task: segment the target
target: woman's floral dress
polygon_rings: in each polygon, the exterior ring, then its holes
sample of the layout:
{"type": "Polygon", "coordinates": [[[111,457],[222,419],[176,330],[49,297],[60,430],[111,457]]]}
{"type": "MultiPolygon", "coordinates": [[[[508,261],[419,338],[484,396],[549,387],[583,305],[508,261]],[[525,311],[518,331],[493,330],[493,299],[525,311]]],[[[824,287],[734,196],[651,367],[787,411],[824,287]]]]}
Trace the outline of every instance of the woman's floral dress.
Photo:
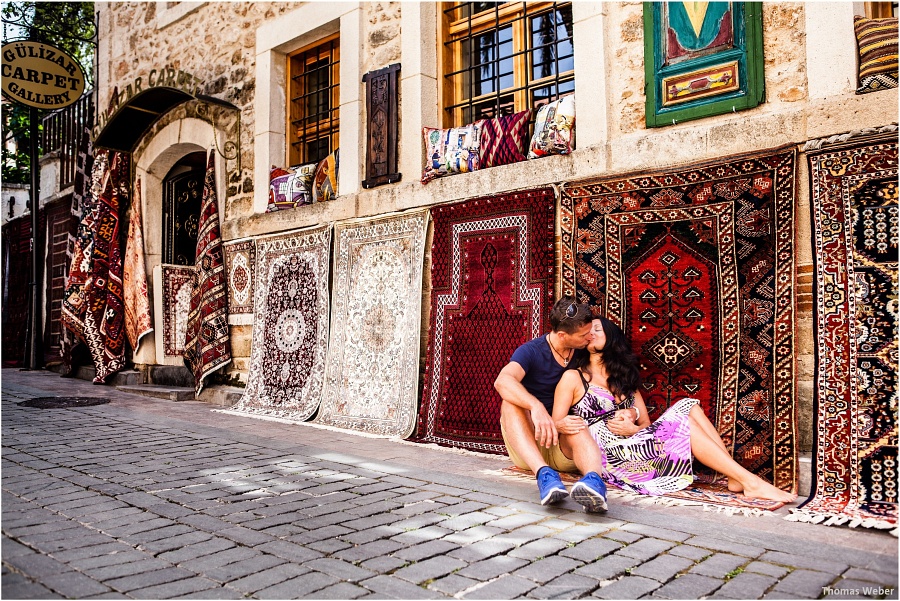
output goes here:
{"type": "Polygon", "coordinates": [[[591,434],[600,447],[603,459],[604,479],[614,486],[641,494],[657,496],[683,489],[693,482],[690,440],[689,411],[699,400],[688,398],[680,399],[652,424],[629,437],[618,436],[607,429],[607,421],[600,419],[591,425],[592,418],[616,409],[614,396],[607,390],[591,383],[583,397],[571,407],[570,413],[584,418],[589,424],[591,434]]]}

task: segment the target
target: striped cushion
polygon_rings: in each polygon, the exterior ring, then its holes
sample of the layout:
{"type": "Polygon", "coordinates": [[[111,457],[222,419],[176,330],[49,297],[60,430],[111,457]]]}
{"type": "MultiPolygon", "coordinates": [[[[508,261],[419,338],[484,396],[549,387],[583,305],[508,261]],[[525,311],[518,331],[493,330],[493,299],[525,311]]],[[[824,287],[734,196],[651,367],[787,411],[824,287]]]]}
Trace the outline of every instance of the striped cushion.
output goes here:
{"type": "Polygon", "coordinates": [[[871,19],[858,16],[854,20],[854,26],[858,44],[859,54],[859,86],[857,90],[858,94],[871,92],[883,89],[898,87],[898,18],[871,19]]]}
{"type": "Polygon", "coordinates": [[[523,150],[527,141],[529,120],[531,115],[530,109],[519,113],[485,120],[482,127],[481,138],[481,167],[492,167],[526,160],[523,150]]]}

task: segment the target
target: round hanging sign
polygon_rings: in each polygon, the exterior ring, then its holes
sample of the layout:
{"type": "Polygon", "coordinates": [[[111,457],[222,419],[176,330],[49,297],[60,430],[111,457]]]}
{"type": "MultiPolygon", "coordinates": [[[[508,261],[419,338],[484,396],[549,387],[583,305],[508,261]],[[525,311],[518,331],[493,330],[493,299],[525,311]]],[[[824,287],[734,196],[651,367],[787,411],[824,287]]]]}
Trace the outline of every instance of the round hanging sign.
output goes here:
{"type": "Polygon", "coordinates": [[[66,53],[50,45],[31,41],[21,41],[4,44],[0,50],[2,57],[2,93],[11,100],[33,107],[47,109],[56,109],[71,105],[79,99],[85,90],[85,75],[79,63],[66,53]]]}

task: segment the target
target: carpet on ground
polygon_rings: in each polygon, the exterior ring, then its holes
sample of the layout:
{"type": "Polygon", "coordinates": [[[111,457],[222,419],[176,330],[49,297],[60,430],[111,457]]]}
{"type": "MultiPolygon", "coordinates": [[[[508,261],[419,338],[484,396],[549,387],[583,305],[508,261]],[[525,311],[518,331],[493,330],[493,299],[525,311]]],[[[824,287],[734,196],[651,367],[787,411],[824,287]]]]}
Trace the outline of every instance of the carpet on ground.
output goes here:
{"type": "Polygon", "coordinates": [[[257,277],[255,270],[256,258],[255,241],[251,237],[222,243],[223,248],[228,286],[228,307],[229,323],[236,325],[248,325],[253,323],[254,305],[254,289],[257,277]]]}
{"type": "Polygon", "coordinates": [[[186,336],[188,316],[190,312],[190,304],[196,277],[196,272],[194,266],[163,264],[161,268],[162,280],[162,318],[163,354],[167,357],[183,357],[186,336]]]}
{"type": "Polygon", "coordinates": [[[130,155],[125,153],[100,151],[94,159],[101,164],[99,191],[93,226],[93,242],[91,251],[89,277],[85,287],[85,304],[83,336],[91,355],[96,372],[93,382],[102,384],[109,376],[125,367],[125,311],[123,277],[123,251],[120,233],[120,208],[129,201],[130,178],[130,155]]]}
{"type": "Polygon", "coordinates": [[[141,191],[140,178],[136,178],[124,262],[124,297],[126,334],[134,352],[139,348],[140,340],[147,334],[153,331],[151,312],[144,258],[144,248],[142,228],[141,191]]]}
{"type": "Polygon", "coordinates": [[[324,391],[316,421],[322,424],[384,436],[406,438],[415,429],[416,419],[421,323],[423,258],[428,214],[426,210],[340,223],[334,227],[335,246],[333,258],[333,285],[331,301],[331,320],[324,391]]]}
{"type": "Polygon", "coordinates": [[[211,150],[208,156],[199,221],[195,262],[196,279],[191,296],[183,356],[185,364],[193,373],[195,382],[195,396],[200,394],[207,376],[231,363],[230,335],[227,320],[227,287],[220,229],[214,165],[215,151],[211,150]]]}
{"type": "MultiPolygon", "coordinates": [[[[634,497],[664,503],[661,499],[671,499],[676,501],[672,504],[696,504],[711,505],[746,510],[774,511],[784,506],[782,502],[763,499],[749,498],[740,493],[733,493],[727,489],[727,479],[720,477],[709,479],[697,479],[687,488],[677,491],[667,493],[661,497],[643,496],[619,489],[613,485],[608,483],[608,490],[615,490],[628,497],[634,497]]],[[[508,466],[500,470],[501,474],[514,477],[523,481],[534,481],[535,475],[530,471],[514,466],[508,466]]],[[[560,477],[566,483],[572,484],[580,478],[582,474],[576,474],[561,472],[560,477]]]]}
{"type": "Polygon", "coordinates": [[[566,184],[561,197],[562,291],[590,304],[622,328],[640,359],[643,397],[654,420],[680,398],[697,398],[738,463],[782,489],[796,492],[797,476],[793,333],[794,329],[794,214],[796,150],[791,147],[650,173],[566,184]]]}
{"type": "Polygon", "coordinates": [[[477,199],[431,209],[434,231],[431,249],[431,304],[425,377],[417,431],[414,441],[495,453],[506,453],[500,430],[500,398],[493,386],[494,381],[517,347],[549,330],[548,313],[554,301],[555,274],[554,248],[555,194],[551,187],[477,199]]]}
{"type": "Polygon", "coordinates": [[[329,319],[328,283],[331,225],[259,238],[256,242],[258,280],[256,290],[254,323],[248,382],[242,398],[231,410],[248,413],[303,421],[313,415],[319,405],[324,381],[329,319]]]}
{"type": "Polygon", "coordinates": [[[815,352],[813,481],[810,497],[787,519],[878,528],[896,528],[898,511],[897,500],[898,280],[898,158],[897,127],[881,134],[854,136],[815,148],[808,154],[811,188],[810,196],[813,225],[814,303],[815,352]]]}

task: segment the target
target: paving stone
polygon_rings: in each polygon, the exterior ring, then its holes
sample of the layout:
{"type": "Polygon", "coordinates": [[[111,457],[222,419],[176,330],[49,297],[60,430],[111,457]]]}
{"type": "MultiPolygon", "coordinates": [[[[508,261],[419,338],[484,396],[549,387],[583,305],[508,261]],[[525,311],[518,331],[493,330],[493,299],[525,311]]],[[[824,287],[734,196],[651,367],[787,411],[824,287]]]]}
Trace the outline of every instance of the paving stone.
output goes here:
{"type": "Polygon", "coordinates": [[[174,582],[163,584],[129,592],[129,596],[140,599],[166,599],[194,593],[205,590],[220,590],[219,584],[210,580],[200,577],[193,577],[174,582]]]}
{"type": "Polygon", "coordinates": [[[353,530],[337,525],[330,525],[323,528],[319,528],[289,537],[289,541],[301,544],[305,544],[313,542],[335,538],[347,534],[353,533],[353,530]]]}
{"type": "MultiPolygon", "coordinates": [[[[445,538],[449,534],[454,531],[434,526],[425,527],[403,532],[392,536],[391,540],[407,545],[412,545],[427,541],[445,538]]],[[[456,542],[457,546],[463,543],[456,539],[450,542],[456,542]]]]}
{"type": "MultiPolygon", "coordinates": [[[[897,583],[897,578],[896,574],[892,574],[859,568],[851,568],[842,574],[843,578],[855,580],[860,580],[872,583],[884,585],[892,582],[897,583]]],[[[4,545],[7,543],[4,540],[4,545]]]]}
{"type": "Polygon", "coordinates": [[[244,547],[235,547],[195,559],[181,562],[181,566],[196,572],[201,573],[239,561],[246,561],[250,559],[262,555],[259,551],[244,547]]]}
{"type": "Polygon", "coordinates": [[[172,567],[149,572],[145,572],[120,578],[104,581],[107,585],[122,592],[126,592],[133,591],[171,582],[195,576],[192,572],[181,568],[172,567]]]}
{"type": "Polygon", "coordinates": [[[756,573],[773,577],[777,579],[788,573],[790,569],[781,566],[756,560],[749,563],[744,569],[745,572],[749,572],[756,573]]]}
{"type": "Polygon", "coordinates": [[[590,562],[614,552],[624,546],[621,543],[604,538],[593,538],[588,539],[566,548],[560,551],[559,555],[579,560],[585,562],[590,562]]]}
{"type": "Polygon", "coordinates": [[[595,579],[574,574],[565,574],[539,587],[532,590],[528,593],[528,598],[541,599],[570,599],[583,597],[598,587],[598,583],[595,579]]]}
{"type": "MultiPolygon", "coordinates": [[[[507,555],[531,561],[550,556],[555,554],[563,550],[569,550],[569,543],[560,539],[550,538],[536,540],[509,551],[507,555]]],[[[577,556],[572,559],[580,559],[577,556]]],[[[568,555],[565,557],[572,557],[568,555]]]]}
{"type": "Polygon", "coordinates": [[[371,559],[378,556],[387,555],[405,546],[404,545],[389,539],[382,539],[337,552],[333,555],[338,558],[352,563],[371,559]]]}
{"type": "Polygon", "coordinates": [[[409,547],[400,549],[393,553],[394,556],[408,562],[417,562],[439,555],[443,555],[460,547],[459,545],[443,540],[433,540],[409,547]]]}
{"type": "Polygon", "coordinates": [[[516,547],[515,543],[506,540],[490,539],[486,539],[460,548],[450,552],[449,556],[471,563],[483,560],[508,551],[516,547]]]}
{"type": "Polygon", "coordinates": [[[496,519],[485,523],[486,525],[504,530],[511,530],[539,522],[546,518],[546,515],[535,514],[531,513],[519,513],[496,519]]]}
{"type": "Polygon", "coordinates": [[[178,549],[162,553],[157,556],[160,559],[173,563],[179,563],[205,556],[235,547],[235,543],[231,540],[220,538],[210,538],[194,544],[188,544],[178,549]]]}
{"type": "Polygon", "coordinates": [[[757,558],[762,561],[774,564],[831,573],[836,575],[844,573],[850,566],[843,562],[837,562],[832,560],[807,557],[775,551],[768,551],[757,558]]]}
{"type": "Polygon", "coordinates": [[[669,541],[651,538],[645,538],[624,547],[616,552],[617,555],[632,557],[645,561],[650,559],[672,548],[676,544],[669,541]]]}
{"type": "Polygon", "coordinates": [[[715,597],[719,598],[742,599],[758,599],[764,596],[767,590],[777,582],[777,578],[755,573],[748,572],[744,572],[727,581],[720,589],[715,592],[715,597]]]}
{"type": "Polygon", "coordinates": [[[698,561],[706,557],[710,556],[715,552],[702,548],[684,544],[682,545],[678,545],[669,550],[667,554],[686,558],[694,561],[698,561]]]}
{"type": "Polygon", "coordinates": [[[428,512],[412,516],[394,523],[393,525],[406,531],[411,531],[424,528],[448,519],[447,517],[432,512],[428,512]]]}
{"type": "Polygon", "coordinates": [[[451,574],[438,579],[428,585],[427,588],[450,596],[453,596],[478,584],[479,581],[461,576],[457,574],[451,574]]]}
{"type": "Polygon", "coordinates": [[[17,573],[11,573],[3,575],[2,582],[2,590],[0,590],[0,595],[5,599],[59,599],[63,597],[51,591],[47,588],[17,573]]]}
{"type": "MultiPolygon", "coordinates": [[[[461,531],[480,525],[493,521],[497,521],[496,517],[490,514],[479,511],[466,513],[449,518],[437,523],[439,527],[457,531],[461,531]]],[[[493,527],[503,530],[503,526],[499,526],[494,522],[493,527]]]]}
{"type": "MultiPolygon", "coordinates": [[[[467,566],[465,562],[449,557],[433,557],[433,558],[413,563],[394,572],[393,577],[400,578],[418,584],[445,576],[467,566]]],[[[462,574],[464,577],[468,574],[462,574]]]]}
{"type": "Polygon", "coordinates": [[[262,570],[228,582],[228,586],[244,593],[248,594],[252,594],[280,583],[310,572],[308,568],[294,564],[286,563],[262,570]]]}
{"type": "Polygon", "coordinates": [[[513,575],[505,575],[483,586],[463,595],[462,599],[482,599],[486,600],[499,599],[514,599],[522,596],[531,590],[537,587],[536,582],[513,575]]]}
{"type": "Polygon", "coordinates": [[[446,535],[443,539],[462,545],[466,545],[491,538],[500,534],[504,531],[498,528],[482,525],[480,525],[450,534],[446,535]]]}
{"type": "Polygon", "coordinates": [[[70,598],[79,598],[109,592],[110,588],[102,584],[93,578],[87,576],[76,572],[69,572],[40,578],[41,585],[49,588],[60,594],[70,598]]]}
{"type": "Polygon", "coordinates": [[[35,579],[39,579],[65,572],[71,571],[71,568],[51,557],[42,554],[32,553],[25,555],[19,555],[8,558],[4,558],[4,562],[30,577],[35,579]]]}
{"type": "Polygon", "coordinates": [[[361,530],[357,532],[352,532],[341,536],[341,539],[352,544],[363,544],[386,538],[392,538],[402,534],[402,530],[390,525],[383,525],[372,528],[361,530]]]}
{"type": "Polygon", "coordinates": [[[368,590],[354,584],[346,582],[340,582],[315,592],[315,599],[335,599],[339,600],[356,599],[369,594],[368,590]]]}
{"type": "Polygon", "coordinates": [[[359,585],[378,594],[386,595],[391,598],[400,599],[431,599],[444,598],[443,594],[420,587],[407,581],[393,576],[384,575],[380,575],[373,578],[360,582],[359,585]]]}
{"type": "Polygon", "coordinates": [[[360,567],[371,570],[376,573],[383,574],[389,573],[409,563],[398,558],[388,555],[386,556],[379,556],[359,563],[360,567]]]}
{"type": "Polygon", "coordinates": [[[327,555],[351,547],[351,544],[337,539],[328,539],[326,540],[318,541],[306,544],[304,546],[327,555]]]}
{"type": "Polygon", "coordinates": [[[596,590],[593,594],[594,597],[604,599],[636,599],[660,587],[660,583],[655,580],[638,576],[627,576],[618,580],[596,590]]]}
{"type": "Polygon", "coordinates": [[[615,555],[610,555],[576,569],[573,573],[593,578],[597,580],[608,580],[626,573],[625,571],[633,568],[641,563],[641,560],[630,557],[615,555]]]}
{"type": "Polygon", "coordinates": [[[473,563],[458,572],[462,576],[482,581],[488,581],[501,575],[511,573],[529,563],[527,561],[513,557],[501,555],[473,563]]]}
{"type": "Polygon", "coordinates": [[[662,598],[671,599],[697,599],[707,596],[722,585],[722,580],[696,574],[686,574],[664,585],[660,588],[654,591],[654,595],[662,598]]]}
{"type": "Polygon", "coordinates": [[[648,537],[673,541],[682,542],[693,536],[691,534],[674,530],[636,523],[629,523],[622,526],[621,530],[638,534],[648,537]]]}
{"type": "Polygon", "coordinates": [[[802,569],[792,571],[775,586],[774,591],[791,593],[811,598],[818,598],[822,593],[824,587],[831,584],[837,579],[835,575],[824,572],[802,569]]]}
{"type": "Polygon", "coordinates": [[[258,532],[242,526],[234,526],[230,528],[216,532],[216,536],[225,537],[241,545],[254,546],[269,542],[276,541],[275,537],[264,533],[258,532]]]}
{"type": "Polygon", "coordinates": [[[328,574],[340,580],[345,581],[356,582],[377,575],[374,572],[368,569],[356,566],[348,562],[333,558],[319,558],[305,563],[304,567],[328,574]]]}
{"type": "Polygon", "coordinates": [[[514,574],[518,576],[532,580],[540,584],[544,584],[583,565],[583,562],[571,558],[558,556],[553,556],[534,561],[517,570],[514,574]]]}
{"type": "Polygon", "coordinates": [[[747,563],[748,558],[724,553],[715,553],[691,569],[691,573],[699,574],[721,579],[731,572],[747,563]]]}
{"type": "Polygon", "coordinates": [[[208,533],[200,531],[191,531],[186,533],[141,544],[140,547],[149,553],[158,554],[182,548],[186,546],[205,542],[214,539],[212,535],[208,533]]]}
{"type": "Polygon", "coordinates": [[[841,579],[822,590],[826,593],[824,598],[835,598],[839,596],[846,598],[855,597],[897,599],[897,580],[883,584],[876,584],[866,581],[840,578],[841,579]]]}
{"type": "Polygon", "coordinates": [[[765,552],[763,548],[730,541],[723,538],[715,538],[707,536],[695,536],[686,540],[685,543],[691,545],[707,549],[739,555],[752,558],[757,558],[765,552]]]}
{"type": "Polygon", "coordinates": [[[641,576],[654,579],[664,583],[671,579],[677,574],[688,569],[693,565],[693,561],[682,557],[667,555],[661,555],[648,562],[643,563],[631,572],[632,575],[641,576]]]}
{"type": "Polygon", "coordinates": [[[97,580],[104,581],[149,572],[165,569],[171,567],[170,563],[148,556],[138,561],[118,564],[95,568],[84,569],[84,572],[97,580]]]}

